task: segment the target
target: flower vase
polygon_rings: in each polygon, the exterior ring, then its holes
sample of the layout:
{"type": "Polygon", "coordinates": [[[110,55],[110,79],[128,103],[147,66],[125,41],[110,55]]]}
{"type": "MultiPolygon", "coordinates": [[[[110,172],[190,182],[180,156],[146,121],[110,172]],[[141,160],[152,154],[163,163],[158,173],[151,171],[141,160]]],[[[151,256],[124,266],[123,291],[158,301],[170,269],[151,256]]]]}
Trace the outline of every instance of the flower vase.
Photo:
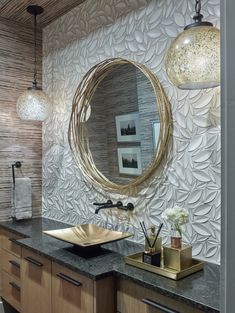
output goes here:
{"type": "Polygon", "coordinates": [[[182,240],[181,229],[179,228],[172,228],[171,231],[171,246],[172,248],[181,249],[182,245],[182,240]]]}

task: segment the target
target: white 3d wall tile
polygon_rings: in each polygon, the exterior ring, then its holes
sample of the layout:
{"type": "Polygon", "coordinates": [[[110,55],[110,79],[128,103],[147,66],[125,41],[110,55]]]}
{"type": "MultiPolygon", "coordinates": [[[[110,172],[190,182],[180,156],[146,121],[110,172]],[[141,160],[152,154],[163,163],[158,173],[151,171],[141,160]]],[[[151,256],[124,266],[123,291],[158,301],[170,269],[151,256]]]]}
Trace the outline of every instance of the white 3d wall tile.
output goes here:
{"type": "MultiPolygon", "coordinates": [[[[186,25],[190,23],[195,1],[181,0],[155,0],[151,1],[105,0],[96,1],[88,0],[47,27],[44,31],[44,84],[54,103],[53,114],[44,126],[43,134],[44,146],[43,173],[43,215],[73,224],[92,222],[105,226],[128,230],[134,232],[134,241],[142,242],[143,238],[139,228],[139,220],[145,220],[147,224],[159,224],[162,211],[177,204],[188,209],[190,214],[190,223],[185,227],[184,240],[193,245],[193,254],[199,258],[214,262],[220,263],[220,151],[220,88],[201,91],[182,91],[171,85],[163,69],[165,52],[171,41],[186,25]],[[73,95],[84,74],[93,66],[104,59],[112,57],[122,57],[146,64],[159,78],[166,91],[171,103],[174,130],[173,145],[170,164],[160,176],[155,178],[152,183],[144,188],[137,198],[129,198],[136,206],[128,224],[124,213],[118,220],[116,211],[108,212],[101,211],[99,215],[94,215],[93,200],[122,199],[126,202],[125,197],[114,194],[109,194],[90,185],[83,177],[73,160],[68,144],[67,135],[73,95]]],[[[209,0],[204,2],[202,9],[205,19],[219,26],[220,0],[209,0]]],[[[166,224],[162,233],[167,241],[170,226],[166,224]]]]}

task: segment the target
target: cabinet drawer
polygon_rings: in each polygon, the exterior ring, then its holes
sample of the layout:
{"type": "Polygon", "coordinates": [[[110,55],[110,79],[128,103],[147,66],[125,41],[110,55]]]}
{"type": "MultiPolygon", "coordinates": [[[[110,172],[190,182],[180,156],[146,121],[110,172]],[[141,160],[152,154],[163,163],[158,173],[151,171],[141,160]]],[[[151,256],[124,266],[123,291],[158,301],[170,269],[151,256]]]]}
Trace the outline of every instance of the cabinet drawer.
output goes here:
{"type": "Polygon", "coordinates": [[[3,249],[19,257],[21,257],[21,247],[13,241],[20,239],[24,238],[23,237],[19,235],[13,233],[5,230],[2,230],[2,249],[3,249]]]}
{"type": "Polygon", "coordinates": [[[16,279],[20,280],[20,269],[21,259],[6,251],[3,251],[1,261],[2,259],[2,269],[16,279]]]}
{"type": "Polygon", "coordinates": [[[202,311],[184,304],[165,296],[163,296],[156,292],[138,285],[132,282],[123,279],[119,279],[117,289],[117,311],[121,313],[175,313],[183,313],[187,312],[194,313],[202,313],[202,311]]]}
{"type": "Polygon", "coordinates": [[[55,263],[52,263],[52,313],[62,313],[66,312],[73,313],[93,313],[93,281],[66,268],[55,263]]]}
{"type": "Polygon", "coordinates": [[[20,282],[12,277],[12,276],[3,271],[2,274],[2,297],[18,311],[22,310],[21,309],[21,291],[20,282]]]}
{"type": "Polygon", "coordinates": [[[21,301],[22,313],[51,313],[51,261],[39,255],[34,253],[29,250],[22,248],[21,274],[21,282],[22,290],[21,301]]]}

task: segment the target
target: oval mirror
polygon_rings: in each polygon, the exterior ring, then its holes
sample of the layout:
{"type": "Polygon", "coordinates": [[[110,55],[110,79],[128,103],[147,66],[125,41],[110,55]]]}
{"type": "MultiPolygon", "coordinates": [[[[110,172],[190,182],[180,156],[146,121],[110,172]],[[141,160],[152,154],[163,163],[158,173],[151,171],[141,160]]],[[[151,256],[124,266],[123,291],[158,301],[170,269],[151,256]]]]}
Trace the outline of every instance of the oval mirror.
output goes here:
{"type": "Polygon", "coordinates": [[[153,174],[161,162],[169,140],[171,131],[171,118],[169,102],[160,83],[151,71],[141,64],[122,59],[110,59],[100,63],[91,69],[84,77],[77,90],[74,98],[69,130],[69,140],[71,148],[85,176],[106,190],[123,193],[136,193],[141,184],[153,174]]]}

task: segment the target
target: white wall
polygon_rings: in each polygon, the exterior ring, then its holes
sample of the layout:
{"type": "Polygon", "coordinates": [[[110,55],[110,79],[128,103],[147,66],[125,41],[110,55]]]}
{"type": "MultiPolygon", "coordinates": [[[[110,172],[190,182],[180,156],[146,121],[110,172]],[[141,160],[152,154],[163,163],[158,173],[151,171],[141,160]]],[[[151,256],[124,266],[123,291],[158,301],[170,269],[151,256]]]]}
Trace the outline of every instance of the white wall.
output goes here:
{"type": "MultiPolygon", "coordinates": [[[[43,133],[44,146],[43,175],[43,212],[44,216],[64,221],[73,224],[92,222],[105,226],[122,229],[126,229],[135,233],[134,240],[139,242],[143,240],[139,227],[139,220],[145,220],[147,224],[160,224],[162,210],[177,204],[186,208],[190,211],[190,221],[184,233],[184,240],[193,245],[193,254],[199,258],[214,262],[220,262],[220,217],[221,213],[220,198],[220,89],[197,91],[182,91],[171,85],[164,71],[164,56],[169,44],[185,25],[192,22],[191,16],[194,9],[194,1],[182,0],[128,0],[102,0],[98,1],[88,0],[87,1],[50,25],[44,31],[44,85],[53,100],[53,113],[50,119],[45,123],[43,133]],[[98,62],[110,57],[121,57],[143,63],[149,67],[161,81],[170,100],[173,117],[174,135],[174,145],[169,165],[160,176],[156,176],[152,183],[144,188],[137,198],[129,198],[135,205],[133,216],[120,215],[114,210],[95,215],[92,202],[109,199],[125,199],[125,197],[109,194],[90,185],[82,175],[74,162],[68,145],[67,134],[73,96],[79,83],[86,72],[98,62]]],[[[203,1],[202,12],[206,19],[219,26],[220,0],[203,1]]],[[[170,226],[166,224],[162,232],[167,241],[170,226]]]]}

